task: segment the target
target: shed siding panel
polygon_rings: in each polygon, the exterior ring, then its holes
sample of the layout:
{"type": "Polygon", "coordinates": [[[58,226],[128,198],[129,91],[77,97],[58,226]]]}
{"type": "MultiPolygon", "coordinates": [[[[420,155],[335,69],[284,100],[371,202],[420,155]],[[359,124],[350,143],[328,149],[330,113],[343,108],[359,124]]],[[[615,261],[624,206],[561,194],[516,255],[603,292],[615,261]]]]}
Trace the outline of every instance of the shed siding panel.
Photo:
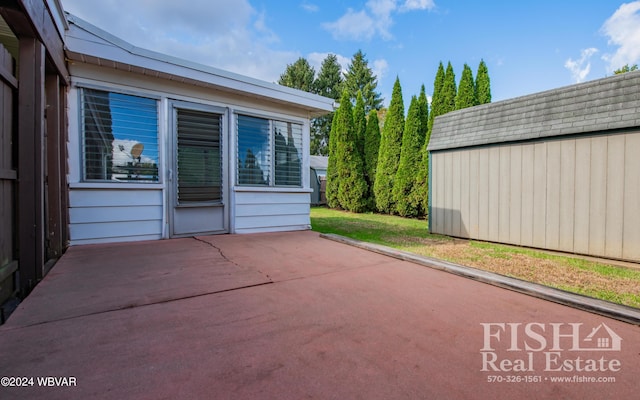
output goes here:
{"type": "Polygon", "coordinates": [[[561,141],[560,160],[560,167],[561,173],[560,177],[559,230],[559,249],[570,252],[574,251],[574,226],[575,182],[575,171],[576,161],[575,157],[576,153],[575,140],[561,141]]]}
{"type": "Polygon", "coordinates": [[[533,193],[534,197],[533,204],[533,239],[532,246],[541,248],[545,246],[546,242],[546,170],[544,166],[547,160],[547,143],[538,143],[534,145],[534,161],[533,168],[534,182],[533,193]]]}
{"type": "Polygon", "coordinates": [[[606,213],[607,183],[607,137],[595,137],[591,139],[591,156],[590,160],[591,164],[590,177],[591,184],[590,203],[590,211],[589,216],[590,220],[589,239],[589,254],[605,254],[606,213]]]}
{"type": "Polygon", "coordinates": [[[590,220],[589,216],[590,210],[590,196],[591,192],[590,185],[590,169],[591,165],[590,160],[591,147],[589,138],[585,138],[576,140],[575,188],[574,215],[574,252],[587,254],[589,251],[589,234],[590,220]]]}
{"type": "Polygon", "coordinates": [[[533,244],[534,198],[534,145],[529,144],[522,146],[522,204],[521,227],[521,244],[533,244]]]}
{"type": "Polygon", "coordinates": [[[442,233],[446,233],[445,226],[445,189],[446,153],[444,153],[437,158],[435,170],[437,174],[437,181],[434,190],[436,201],[435,209],[436,217],[436,232],[442,233]]]}
{"type": "Polygon", "coordinates": [[[450,214],[451,214],[451,218],[452,232],[453,236],[461,237],[461,188],[462,176],[463,174],[461,168],[461,156],[460,152],[454,152],[452,155],[452,177],[450,181],[451,187],[452,199],[451,197],[452,206],[450,214]]]}
{"type": "Polygon", "coordinates": [[[491,189],[489,185],[489,152],[485,149],[479,150],[479,184],[478,199],[479,227],[478,238],[484,240],[490,240],[489,231],[489,209],[490,205],[489,196],[491,189]]]}
{"type": "Polygon", "coordinates": [[[510,160],[510,146],[504,146],[499,148],[499,196],[498,219],[498,233],[499,241],[506,243],[512,243],[512,239],[510,237],[510,186],[510,169],[511,165],[510,160]]]}
{"type": "Polygon", "coordinates": [[[509,214],[509,234],[510,242],[514,244],[521,244],[521,227],[522,205],[522,191],[523,187],[522,182],[522,146],[510,146],[511,153],[510,156],[510,165],[509,169],[510,185],[509,214]]]}
{"type": "Polygon", "coordinates": [[[235,200],[236,206],[234,220],[235,233],[245,233],[310,229],[310,193],[270,192],[235,192],[235,200]]]}
{"type": "Polygon", "coordinates": [[[454,235],[452,214],[453,210],[453,200],[452,196],[453,192],[453,152],[446,153],[445,162],[445,169],[444,184],[445,186],[444,195],[445,193],[444,202],[446,205],[444,219],[445,229],[450,235],[454,235]]]}
{"type": "Polygon", "coordinates": [[[163,222],[162,213],[162,190],[110,189],[72,189],[69,194],[70,204],[69,214],[70,230],[70,241],[71,245],[95,243],[157,239],[162,238],[162,226],[163,222]]]}
{"type": "Polygon", "coordinates": [[[633,135],[628,135],[626,139],[625,148],[625,166],[624,209],[624,228],[623,251],[623,258],[640,261],[640,156],[640,132],[633,135]]]}
{"type": "Polygon", "coordinates": [[[625,135],[613,136],[608,138],[607,171],[606,213],[605,248],[605,256],[613,258],[623,258],[623,252],[624,206],[623,208],[624,190],[625,146],[625,135]]]}
{"type": "Polygon", "coordinates": [[[475,238],[479,237],[479,182],[479,158],[480,150],[475,149],[469,151],[469,164],[470,182],[469,205],[470,222],[469,233],[469,237],[475,238]]]}
{"type": "Polygon", "coordinates": [[[489,201],[488,205],[489,219],[489,226],[488,239],[499,237],[499,221],[500,189],[500,149],[497,147],[489,148],[489,201]]]}
{"type": "Polygon", "coordinates": [[[560,184],[562,171],[560,158],[561,154],[561,142],[558,141],[548,142],[547,148],[546,177],[546,228],[545,233],[546,243],[545,247],[549,249],[559,250],[560,210],[560,184]]]}
{"type": "Polygon", "coordinates": [[[469,237],[470,213],[470,202],[469,202],[471,186],[470,175],[471,173],[469,168],[470,156],[470,152],[464,152],[460,154],[461,158],[460,167],[461,174],[460,185],[460,201],[461,205],[460,212],[460,237],[469,237]]]}

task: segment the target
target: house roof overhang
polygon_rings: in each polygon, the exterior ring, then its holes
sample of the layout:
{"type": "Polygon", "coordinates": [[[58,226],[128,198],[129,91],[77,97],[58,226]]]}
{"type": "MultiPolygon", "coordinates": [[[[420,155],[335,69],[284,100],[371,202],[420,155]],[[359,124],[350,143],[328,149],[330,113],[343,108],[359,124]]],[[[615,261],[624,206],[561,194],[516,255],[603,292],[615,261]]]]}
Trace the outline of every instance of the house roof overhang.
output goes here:
{"type": "Polygon", "coordinates": [[[230,72],[160,53],[137,47],[120,39],[73,15],[67,13],[69,28],[66,33],[65,44],[65,52],[69,61],[91,64],[168,80],[191,85],[223,91],[249,98],[278,103],[305,113],[311,118],[324,115],[334,110],[334,100],[329,98],[230,72]]]}

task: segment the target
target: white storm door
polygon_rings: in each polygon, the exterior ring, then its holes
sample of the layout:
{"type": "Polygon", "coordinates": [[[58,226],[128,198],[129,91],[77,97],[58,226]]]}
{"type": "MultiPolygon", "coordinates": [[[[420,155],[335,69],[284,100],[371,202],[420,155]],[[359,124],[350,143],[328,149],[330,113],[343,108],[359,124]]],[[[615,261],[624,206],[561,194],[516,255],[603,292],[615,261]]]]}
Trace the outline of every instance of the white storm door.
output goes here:
{"type": "Polygon", "coordinates": [[[173,134],[173,169],[171,175],[172,191],[170,228],[172,237],[222,233],[228,233],[228,217],[224,199],[225,191],[225,167],[222,147],[225,128],[225,110],[186,103],[174,102],[172,106],[173,134]]]}

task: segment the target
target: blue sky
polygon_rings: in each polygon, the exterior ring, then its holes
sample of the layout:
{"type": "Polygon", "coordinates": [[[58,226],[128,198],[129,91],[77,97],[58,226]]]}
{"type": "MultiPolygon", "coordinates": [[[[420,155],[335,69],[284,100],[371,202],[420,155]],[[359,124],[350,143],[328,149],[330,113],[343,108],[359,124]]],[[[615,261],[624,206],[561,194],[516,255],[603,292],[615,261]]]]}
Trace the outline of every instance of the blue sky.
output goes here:
{"type": "Polygon", "coordinates": [[[400,77],[405,103],[425,85],[428,95],[432,92],[434,78],[439,62],[451,61],[458,81],[465,62],[475,71],[481,59],[485,59],[491,79],[493,102],[612,75],[613,70],[623,65],[640,63],[640,1],[586,0],[488,1],[434,0],[379,0],[357,1],[333,0],[191,0],[185,3],[172,0],[61,0],[65,10],[137,46],[169,54],[275,83],[286,66],[305,56],[317,70],[327,53],[335,53],[345,70],[354,52],[362,49],[379,80],[379,89],[388,105],[396,76],[400,77]]]}

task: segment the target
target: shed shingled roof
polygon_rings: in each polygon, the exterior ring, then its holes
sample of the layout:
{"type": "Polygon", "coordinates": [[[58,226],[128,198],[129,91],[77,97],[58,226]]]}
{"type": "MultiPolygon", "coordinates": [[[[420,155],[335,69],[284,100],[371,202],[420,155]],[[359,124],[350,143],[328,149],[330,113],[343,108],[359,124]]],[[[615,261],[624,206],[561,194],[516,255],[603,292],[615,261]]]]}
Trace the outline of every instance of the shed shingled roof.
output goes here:
{"type": "Polygon", "coordinates": [[[439,116],[435,119],[428,149],[432,151],[535,139],[549,137],[640,127],[640,71],[635,71],[587,82],[503,101],[478,106],[452,112],[439,116]]]}

